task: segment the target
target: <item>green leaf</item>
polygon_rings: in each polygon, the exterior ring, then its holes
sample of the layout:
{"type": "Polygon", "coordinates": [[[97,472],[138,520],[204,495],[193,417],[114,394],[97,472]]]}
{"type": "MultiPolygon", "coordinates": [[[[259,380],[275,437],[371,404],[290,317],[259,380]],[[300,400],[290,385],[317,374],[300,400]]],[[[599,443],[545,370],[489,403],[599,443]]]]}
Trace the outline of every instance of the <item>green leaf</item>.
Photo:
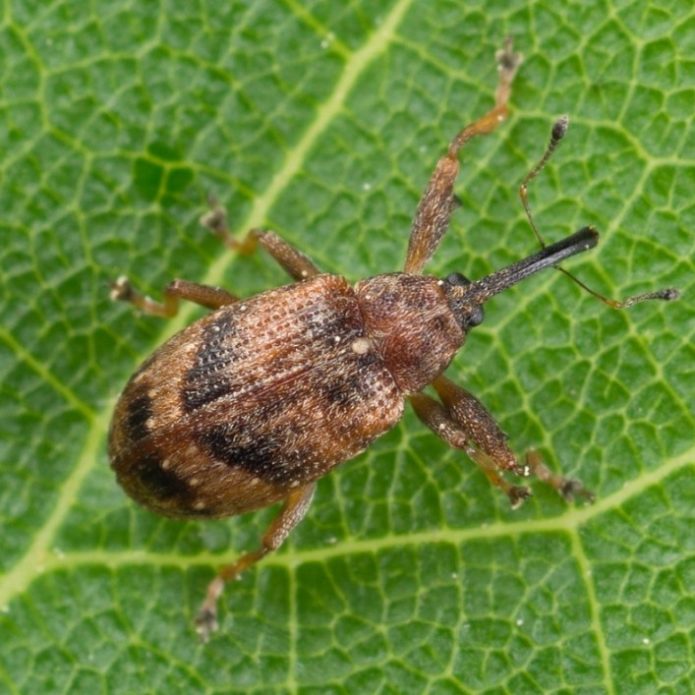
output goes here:
{"type": "Polygon", "coordinates": [[[579,3],[383,2],[130,3],[29,0],[5,4],[0,32],[1,178],[0,481],[0,691],[17,693],[171,692],[688,693],[694,688],[695,598],[694,355],[695,9],[677,0],[579,3]],[[221,603],[221,630],[207,646],[198,645],[190,624],[215,567],[258,542],[273,510],[219,522],[185,523],[159,519],[125,498],[108,466],[104,442],[114,400],[129,374],[154,347],[201,312],[188,307],[171,323],[140,315],[108,300],[107,282],[122,273],[155,296],[173,276],[222,285],[243,295],[288,281],[266,256],[236,257],[197,225],[207,193],[215,193],[227,206],[236,230],[270,224],[327,270],[357,278],[402,267],[410,220],[436,159],[458,128],[490,108],[496,84],[494,53],[508,33],[527,57],[515,83],[509,123],[466,147],[457,192],[464,203],[428,271],[479,276],[530,253],[536,247],[515,194],[519,183],[544,148],[552,122],[561,112],[572,115],[569,135],[530,193],[539,228],[553,241],[590,222],[603,233],[600,248],[567,264],[584,282],[613,297],[672,285],[684,292],[680,302],[643,304],[623,313],[607,309],[557,273],[547,272],[497,297],[448,372],[487,403],[519,452],[538,447],[551,467],[582,479],[598,496],[594,506],[567,505],[538,483],[532,501],[516,513],[461,452],[450,451],[409,414],[367,453],[321,480],[313,508],[285,546],[227,589],[221,603]]]}

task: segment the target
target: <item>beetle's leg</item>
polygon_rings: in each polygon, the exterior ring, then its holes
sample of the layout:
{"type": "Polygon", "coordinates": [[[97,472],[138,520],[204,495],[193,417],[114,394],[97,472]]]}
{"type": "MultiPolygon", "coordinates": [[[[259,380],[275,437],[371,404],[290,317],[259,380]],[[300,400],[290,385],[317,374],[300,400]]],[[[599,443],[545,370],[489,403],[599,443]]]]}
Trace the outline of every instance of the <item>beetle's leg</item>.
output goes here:
{"type": "Polygon", "coordinates": [[[174,280],[164,289],[164,302],[158,302],[136,291],[125,276],[121,276],[115,282],[111,283],[110,295],[112,299],[129,302],[147,314],[165,317],[172,317],[177,313],[181,299],[193,302],[213,310],[235,302],[239,299],[223,289],[178,279],[174,280]]]}
{"type": "Polygon", "coordinates": [[[261,246],[296,280],[301,280],[318,275],[321,272],[306,255],[286,242],[274,232],[255,228],[248,233],[247,238],[253,238],[261,246]]]}
{"type": "Polygon", "coordinates": [[[307,256],[283,240],[275,232],[259,229],[251,229],[241,241],[235,239],[230,233],[227,223],[226,212],[215,200],[211,200],[211,210],[201,218],[201,223],[212,231],[229,247],[240,253],[249,253],[255,250],[258,245],[265,249],[294,279],[301,280],[320,274],[320,271],[307,256]]]}
{"type": "Polygon", "coordinates": [[[579,481],[554,474],[542,462],[540,455],[533,450],[526,455],[524,464],[520,465],[507,444],[507,438],[491,415],[477,398],[441,374],[432,384],[452,419],[462,427],[483,451],[501,467],[518,475],[527,476],[533,474],[540,480],[555,488],[565,499],[571,500],[576,496],[582,496],[588,499],[593,499],[593,495],[583,487],[579,481]]]}
{"type": "Polygon", "coordinates": [[[593,495],[584,488],[580,482],[552,473],[542,462],[537,452],[530,452],[522,465],[508,446],[507,438],[493,418],[478,399],[443,376],[439,376],[433,384],[442,402],[421,394],[412,395],[411,400],[418,416],[437,434],[452,446],[465,450],[482,469],[493,484],[501,488],[509,497],[513,507],[519,506],[530,493],[527,487],[509,484],[502,476],[502,472],[507,471],[524,477],[534,474],[541,480],[556,489],[565,499],[570,500],[577,496],[593,499],[593,495]]]}
{"type": "Polygon", "coordinates": [[[412,227],[404,271],[410,273],[419,273],[433,254],[447,230],[451,214],[458,204],[452,188],[459,171],[458,155],[460,150],[472,137],[493,132],[508,114],[507,105],[511,90],[511,84],[521,60],[521,55],[512,51],[512,42],[509,37],[505,42],[503,49],[496,54],[499,76],[495,105],[487,114],[461,130],[452,141],[447,152],[438,162],[418,206],[412,227]]]}
{"type": "Polygon", "coordinates": [[[488,423],[469,422],[467,427],[461,423],[457,422],[440,402],[426,395],[419,393],[409,397],[418,417],[436,434],[452,447],[464,450],[482,470],[493,485],[500,488],[509,498],[513,508],[518,508],[531,493],[526,486],[511,485],[501,474],[505,469],[517,467],[516,459],[504,440],[504,436],[495,424],[495,430],[488,430],[488,423]],[[489,452],[490,443],[497,454],[489,452]],[[488,444],[487,451],[484,444],[488,444]]]}
{"type": "Polygon", "coordinates": [[[243,555],[234,563],[221,568],[218,574],[209,585],[205,599],[196,617],[196,629],[202,640],[206,642],[211,633],[217,629],[217,602],[223,590],[225,583],[235,578],[266,555],[280,546],[294,528],[304,517],[310,505],[316,484],[312,482],[291,492],[286,499],[280,512],[271,524],[263,536],[261,546],[256,550],[243,555]]]}

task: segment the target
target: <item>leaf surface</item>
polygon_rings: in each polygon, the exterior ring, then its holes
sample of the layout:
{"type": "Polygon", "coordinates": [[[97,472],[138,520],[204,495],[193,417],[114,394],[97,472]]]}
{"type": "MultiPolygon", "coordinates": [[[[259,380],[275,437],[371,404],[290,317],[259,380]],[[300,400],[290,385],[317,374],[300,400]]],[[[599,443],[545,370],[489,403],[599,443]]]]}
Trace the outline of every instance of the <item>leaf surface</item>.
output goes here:
{"type": "Polygon", "coordinates": [[[169,692],[688,693],[695,687],[692,653],[695,639],[694,310],[695,13],[690,4],[665,0],[585,3],[381,2],[138,3],[6,2],[0,31],[1,205],[0,455],[0,691],[19,693],[169,692]],[[244,296],[288,281],[266,256],[236,257],[196,224],[210,192],[224,201],[236,230],[269,224],[323,267],[353,279],[402,267],[411,217],[435,161],[457,129],[491,106],[496,78],[494,53],[508,33],[526,58],[514,86],[511,118],[495,134],[467,146],[457,190],[463,204],[428,272],[479,276],[530,253],[535,247],[516,195],[518,184],[544,148],[553,119],[570,113],[571,129],[553,161],[530,191],[538,225],[554,241],[590,222],[602,231],[598,249],[567,264],[582,280],[612,297],[673,285],[684,293],[680,302],[644,304],[622,313],[606,309],[557,273],[547,272],[496,298],[448,373],[486,402],[519,452],[538,447],[551,467],[582,479],[598,496],[594,506],[567,506],[540,484],[526,507],[514,513],[470,461],[442,444],[411,415],[365,454],[321,481],[313,508],[284,548],[227,589],[221,604],[221,630],[205,648],[196,642],[190,623],[215,566],[256,544],[273,510],[220,522],[184,523],[160,519],[129,502],[109,470],[104,443],[114,401],[130,373],[165,338],[201,314],[188,306],[170,323],[139,315],[108,300],[107,283],[122,273],[155,297],[172,277],[223,285],[244,296]]]}

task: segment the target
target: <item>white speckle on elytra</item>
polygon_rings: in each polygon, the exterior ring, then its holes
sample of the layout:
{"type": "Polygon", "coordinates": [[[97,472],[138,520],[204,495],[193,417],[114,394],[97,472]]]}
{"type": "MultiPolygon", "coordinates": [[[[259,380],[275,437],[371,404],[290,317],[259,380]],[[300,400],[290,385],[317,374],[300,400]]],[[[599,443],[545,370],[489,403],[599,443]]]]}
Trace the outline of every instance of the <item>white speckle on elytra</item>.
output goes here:
{"type": "Polygon", "coordinates": [[[169,468],[171,464],[170,459],[166,458],[160,464],[162,469],[165,470],[169,468]]]}
{"type": "Polygon", "coordinates": [[[443,431],[446,427],[446,423],[440,423],[438,426],[438,430],[441,431],[443,431]]]}
{"type": "Polygon", "coordinates": [[[196,445],[189,445],[186,450],[186,455],[190,457],[195,457],[198,455],[199,451],[196,445]]]}
{"type": "Polygon", "coordinates": [[[353,351],[357,354],[362,355],[366,354],[370,350],[371,346],[371,341],[367,338],[358,338],[354,340],[351,346],[353,351]]]}
{"type": "Polygon", "coordinates": [[[339,343],[341,340],[341,336],[334,336],[334,341],[335,343],[339,343]]]}
{"type": "Polygon", "coordinates": [[[155,417],[151,417],[146,420],[145,425],[148,430],[152,430],[156,427],[157,421],[155,417]]]}
{"type": "Polygon", "coordinates": [[[152,399],[156,397],[159,393],[159,389],[155,388],[153,388],[149,390],[148,389],[147,396],[152,399]]]}
{"type": "Polygon", "coordinates": [[[197,486],[200,484],[200,480],[198,478],[194,477],[189,480],[189,485],[193,487],[197,486]]]}
{"type": "Polygon", "coordinates": [[[201,510],[205,508],[206,506],[205,502],[201,500],[199,500],[194,503],[193,507],[197,510],[201,510]]]}
{"type": "Polygon", "coordinates": [[[242,311],[246,311],[248,309],[247,305],[243,304],[242,303],[239,307],[239,310],[242,311]]]}
{"type": "Polygon", "coordinates": [[[251,486],[255,486],[259,484],[260,483],[260,479],[256,477],[252,477],[248,482],[249,485],[251,486]]]}
{"type": "Polygon", "coordinates": [[[221,330],[219,325],[213,325],[212,327],[211,325],[211,330],[216,333],[217,333],[221,330]]]}

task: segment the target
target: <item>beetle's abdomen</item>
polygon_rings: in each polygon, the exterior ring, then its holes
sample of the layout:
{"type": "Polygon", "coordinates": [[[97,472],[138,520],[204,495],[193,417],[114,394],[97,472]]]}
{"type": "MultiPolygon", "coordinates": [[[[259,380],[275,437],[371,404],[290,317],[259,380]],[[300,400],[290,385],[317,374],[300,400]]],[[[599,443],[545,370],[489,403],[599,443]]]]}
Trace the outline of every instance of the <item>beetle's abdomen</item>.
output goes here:
{"type": "Polygon", "coordinates": [[[288,489],[316,479],[333,466],[357,454],[399,420],[403,406],[401,393],[380,359],[368,346],[356,295],[342,277],[323,275],[311,280],[277,289],[220,309],[182,331],[163,346],[134,374],[117,405],[110,435],[110,455],[120,483],[134,499],[162,513],[181,516],[224,516],[257,508],[287,496],[288,489]]]}

